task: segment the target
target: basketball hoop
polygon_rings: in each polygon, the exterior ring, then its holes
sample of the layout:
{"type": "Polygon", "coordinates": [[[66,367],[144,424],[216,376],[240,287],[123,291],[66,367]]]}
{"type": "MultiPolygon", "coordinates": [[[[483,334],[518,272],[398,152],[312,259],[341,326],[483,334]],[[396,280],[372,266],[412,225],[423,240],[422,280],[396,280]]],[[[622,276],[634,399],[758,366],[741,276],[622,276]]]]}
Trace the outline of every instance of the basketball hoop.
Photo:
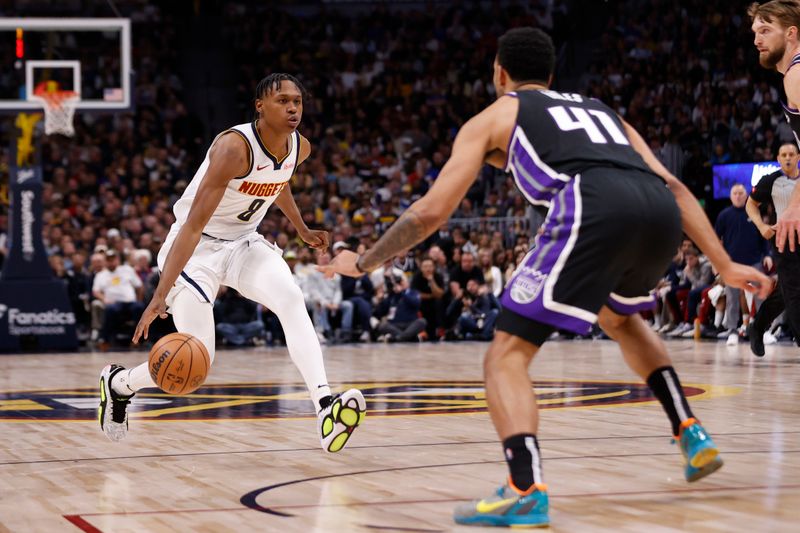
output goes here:
{"type": "Polygon", "coordinates": [[[73,119],[77,104],[80,100],[80,95],[73,91],[53,89],[48,90],[49,83],[45,82],[36,87],[34,94],[30,98],[35,101],[40,102],[44,110],[45,120],[44,125],[46,135],[56,134],[60,134],[71,137],[75,134],[73,123],[73,119]]]}

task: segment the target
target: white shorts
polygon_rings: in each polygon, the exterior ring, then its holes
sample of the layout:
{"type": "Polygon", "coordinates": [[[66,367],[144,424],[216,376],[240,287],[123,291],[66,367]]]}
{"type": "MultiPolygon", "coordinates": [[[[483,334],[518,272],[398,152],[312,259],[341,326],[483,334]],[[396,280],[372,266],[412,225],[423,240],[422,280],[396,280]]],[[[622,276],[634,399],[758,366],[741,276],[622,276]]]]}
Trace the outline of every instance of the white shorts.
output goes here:
{"type": "MultiPolygon", "coordinates": [[[[258,233],[250,233],[232,241],[222,240],[203,235],[189,260],[180,274],[175,285],[166,299],[168,306],[178,289],[187,288],[201,301],[213,304],[221,284],[242,292],[238,287],[243,265],[254,256],[259,256],[258,269],[266,283],[281,279],[294,283],[289,267],[282,257],[282,250],[267,241],[258,233]]],[[[172,228],[158,254],[157,262],[159,271],[163,271],[167,255],[179,231],[172,228]]]]}

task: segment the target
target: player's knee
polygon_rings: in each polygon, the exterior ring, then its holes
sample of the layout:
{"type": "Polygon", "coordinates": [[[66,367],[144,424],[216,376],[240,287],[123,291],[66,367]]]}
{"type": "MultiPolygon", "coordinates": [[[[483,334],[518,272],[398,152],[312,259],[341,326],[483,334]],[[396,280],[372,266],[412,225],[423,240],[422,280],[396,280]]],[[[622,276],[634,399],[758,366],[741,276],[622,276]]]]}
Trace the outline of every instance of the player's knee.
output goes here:
{"type": "Polygon", "coordinates": [[[269,296],[259,301],[264,302],[269,302],[267,306],[279,316],[287,310],[293,309],[296,305],[305,308],[305,301],[301,290],[298,285],[291,283],[279,287],[275,285],[269,289],[269,296]]]}
{"type": "Polygon", "coordinates": [[[502,355],[496,348],[494,343],[492,343],[486,353],[483,360],[483,367],[484,375],[489,375],[499,363],[502,359],[502,355]]]}
{"type": "Polygon", "coordinates": [[[499,368],[504,367],[510,364],[527,366],[531,361],[537,351],[537,347],[521,338],[502,331],[498,331],[485,356],[483,362],[484,374],[490,374],[499,368]]]}
{"type": "Polygon", "coordinates": [[[294,283],[285,287],[283,296],[285,303],[290,304],[300,303],[304,303],[304,297],[301,290],[299,286],[294,283]]]}
{"type": "Polygon", "coordinates": [[[628,324],[631,317],[617,314],[607,309],[603,309],[598,316],[598,325],[612,338],[628,324]]]}

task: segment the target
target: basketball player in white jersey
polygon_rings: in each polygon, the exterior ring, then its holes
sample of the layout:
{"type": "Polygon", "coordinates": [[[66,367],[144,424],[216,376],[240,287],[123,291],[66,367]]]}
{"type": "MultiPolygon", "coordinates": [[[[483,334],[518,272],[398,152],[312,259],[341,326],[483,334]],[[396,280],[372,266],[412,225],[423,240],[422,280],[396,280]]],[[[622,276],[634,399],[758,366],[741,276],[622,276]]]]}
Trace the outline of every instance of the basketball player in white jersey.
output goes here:
{"type": "MultiPolygon", "coordinates": [[[[215,329],[212,306],[220,285],[226,285],[275,312],[283,326],[290,355],[305,381],[318,416],[322,448],[329,453],[341,450],[365,415],[366,405],[361,391],[353,389],[333,396],[327,382],[320,344],[306,309],[303,296],[278,248],[264,239],[257,230],[270,205],[275,203],[294,225],[302,239],[313,248],[328,248],[328,232],[311,230],[305,225],[291,193],[289,182],[296,169],[310,154],[310,142],[296,131],[302,116],[304,89],[294,77],[286,74],[272,74],[257,85],[255,104],[257,119],[222,132],[214,139],[205,159],[174,209],[176,219],[158,255],[160,281],[136,328],[133,341],[148,337],[149,325],[157,317],[166,318],[168,312],[172,313],[177,330],[194,336],[203,342],[214,363],[215,329]]],[[[131,369],[112,364],[105,367],[100,375],[101,397],[99,418],[102,429],[111,441],[120,441],[127,433],[127,407],[134,394],[141,388],[156,386],[150,375],[147,362],[131,369]]]]}
{"type": "MultiPolygon", "coordinates": [[[[783,85],[787,100],[784,106],[784,113],[795,135],[796,141],[800,146],[800,0],[772,0],[764,3],[755,2],[750,5],[747,12],[751,19],[755,45],[759,53],[759,62],[764,68],[777,70],[783,77],[783,85]]],[[[787,241],[790,252],[795,253],[796,243],[800,242],[800,188],[796,188],[789,205],[778,218],[775,227],[775,246],[782,254],[787,241]]]]}

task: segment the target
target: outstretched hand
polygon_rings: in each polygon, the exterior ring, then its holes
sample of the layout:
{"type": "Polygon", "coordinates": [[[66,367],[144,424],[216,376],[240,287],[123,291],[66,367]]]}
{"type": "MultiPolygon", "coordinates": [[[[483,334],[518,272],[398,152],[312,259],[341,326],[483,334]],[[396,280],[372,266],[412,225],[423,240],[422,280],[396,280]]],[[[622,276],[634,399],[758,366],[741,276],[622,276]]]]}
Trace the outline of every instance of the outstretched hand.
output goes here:
{"type": "Polygon", "coordinates": [[[137,344],[142,337],[146,340],[148,337],[150,325],[157,316],[163,319],[167,318],[166,305],[165,298],[154,295],[151,301],[144,311],[136,327],[132,340],[133,344],[137,344]]]}
{"type": "Polygon", "coordinates": [[[756,294],[761,299],[765,299],[771,291],[773,286],[772,280],[768,277],[754,268],[740,264],[731,262],[729,266],[719,272],[720,273],[726,285],[744,290],[748,292],[756,294]]]}
{"type": "Polygon", "coordinates": [[[330,279],[337,273],[351,277],[357,278],[363,275],[363,272],[359,271],[356,265],[360,255],[348,250],[343,250],[327,265],[321,265],[317,266],[317,270],[324,273],[325,277],[330,279]]]}

